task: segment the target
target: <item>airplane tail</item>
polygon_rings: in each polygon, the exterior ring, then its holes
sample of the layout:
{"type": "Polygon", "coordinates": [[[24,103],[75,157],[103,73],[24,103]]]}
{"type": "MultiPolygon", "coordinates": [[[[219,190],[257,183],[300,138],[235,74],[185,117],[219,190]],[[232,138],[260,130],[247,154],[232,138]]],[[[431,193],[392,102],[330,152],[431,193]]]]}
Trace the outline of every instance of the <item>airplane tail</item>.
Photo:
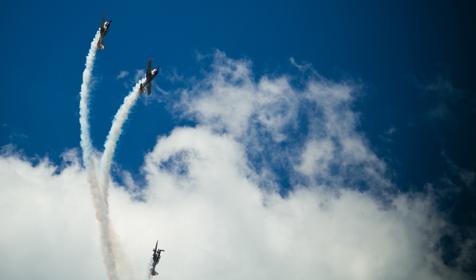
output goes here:
{"type": "Polygon", "coordinates": [[[102,38],[100,38],[97,44],[97,48],[100,50],[103,50],[105,48],[103,43],[102,38]]]}

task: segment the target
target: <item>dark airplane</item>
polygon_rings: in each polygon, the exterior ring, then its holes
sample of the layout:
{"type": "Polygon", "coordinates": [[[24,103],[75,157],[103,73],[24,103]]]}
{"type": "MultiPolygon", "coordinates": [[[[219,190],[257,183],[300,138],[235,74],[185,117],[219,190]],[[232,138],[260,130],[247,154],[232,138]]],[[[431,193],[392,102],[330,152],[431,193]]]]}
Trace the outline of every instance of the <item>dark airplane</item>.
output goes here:
{"type": "Polygon", "coordinates": [[[112,22],[113,21],[108,21],[104,19],[103,19],[100,26],[100,37],[97,44],[97,49],[103,50],[104,49],[104,45],[103,42],[104,38],[108,32],[109,29],[112,22]]]}
{"type": "Polygon", "coordinates": [[[158,242],[157,240],[155,247],[155,248],[153,251],[152,265],[150,270],[150,274],[153,276],[159,275],[158,274],[155,269],[155,268],[159,261],[161,256],[161,252],[162,252],[166,250],[159,249],[157,248],[158,244],[158,242]]]}
{"type": "Polygon", "coordinates": [[[147,96],[151,94],[152,87],[152,81],[157,75],[159,71],[159,67],[152,69],[152,61],[153,60],[149,59],[147,64],[146,77],[146,81],[140,85],[140,93],[143,93],[146,88],[147,92],[147,96]]]}

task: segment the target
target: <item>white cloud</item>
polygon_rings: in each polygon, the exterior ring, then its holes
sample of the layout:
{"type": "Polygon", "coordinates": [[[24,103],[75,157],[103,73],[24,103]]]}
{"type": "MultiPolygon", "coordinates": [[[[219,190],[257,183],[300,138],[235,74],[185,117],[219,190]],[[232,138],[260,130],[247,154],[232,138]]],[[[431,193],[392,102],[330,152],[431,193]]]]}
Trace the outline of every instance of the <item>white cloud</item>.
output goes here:
{"type": "MultiPolygon", "coordinates": [[[[233,60],[218,52],[215,57],[211,73],[191,88],[184,90],[179,108],[198,122],[196,127],[175,128],[170,135],[159,137],[155,146],[145,157],[142,170],[145,180],[140,199],[136,199],[138,188],[129,174],[125,172],[127,188],[111,187],[110,203],[111,217],[130,267],[124,279],[145,279],[153,245],[158,238],[160,247],[166,249],[158,268],[161,279],[465,279],[456,269],[452,270],[442,263],[437,246],[439,238],[447,226],[435,210],[430,196],[410,194],[387,195],[384,203],[370,192],[360,191],[359,181],[373,189],[392,188],[392,183],[387,179],[385,164],[372,152],[363,135],[358,132],[358,117],[351,109],[355,88],[345,83],[334,83],[313,76],[301,86],[293,86],[293,81],[287,76],[253,78],[249,61],[233,60]],[[264,180],[279,186],[278,174],[271,168],[276,161],[289,163],[288,177],[303,176],[309,180],[298,183],[290,179],[293,188],[285,198],[272,189],[262,188],[264,180]],[[266,167],[262,171],[256,168],[252,156],[260,156],[266,167]]],[[[100,279],[106,276],[100,253],[99,238],[85,172],[79,168],[74,151],[66,153],[61,171],[44,160],[35,167],[12,151],[0,157],[0,220],[3,226],[0,235],[0,278],[5,279],[69,279],[100,279]]]]}
{"type": "Polygon", "coordinates": [[[33,276],[38,279],[65,279],[102,278],[103,266],[100,257],[99,245],[95,229],[94,214],[86,182],[86,176],[75,166],[65,168],[58,176],[54,175],[55,169],[44,162],[34,167],[29,162],[13,157],[2,157],[0,161],[0,180],[2,184],[0,191],[0,219],[2,223],[2,229],[0,235],[0,278],[5,279],[28,279],[33,276]]]}
{"type": "Polygon", "coordinates": [[[332,159],[335,147],[332,141],[326,140],[312,140],[307,143],[302,155],[301,163],[297,166],[297,170],[308,176],[313,176],[317,172],[324,174],[329,174],[329,166],[332,159]]]}
{"type": "MultiPolygon", "coordinates": [[[[133,200],[123,188],[113,188],[111,195],[111,215],[130,264],[130,271],[138,280],[146,273],[151,247],[157,238],[166,252],[159,267],[162,279],[317,279],[446,279],[454,274],[442,265],[433,247],[443,226],[442,221],[434,213],[430,201],[424,197],[398,196],[390,205],[384,206],[370,196],[351,190],[341,190],[337,193],[320,188],[298,188],[285,199],[273,192],[263,192],[252,179],[241,145],[230,137],[218,135],[203,127],[175,129],[170,136],[161,138],[152,152],[146,156],[144,168],[147,184],[142,201],[133,200]],[[163,163],[176,159],[176,165],[186,165],[187,172],[179,172],[163,163]],[[174,157],[185,152],[186,156],[174,157]]],[[[34,167],[25,161],[11,156],[0,158],[0,178],[2,182],[0,201],[0,216],[3,225],[0,234],[0,275],[5,279],[26,279],[34,275],[38,279],[96,279],[105,277],[100,254],[96,227],[85,174],[74,164],[66,168],[59,175],[54,175],[54,167],[43,163],[34,167]],[[26,270],[24,264],[34,260],[26,270]]]]}

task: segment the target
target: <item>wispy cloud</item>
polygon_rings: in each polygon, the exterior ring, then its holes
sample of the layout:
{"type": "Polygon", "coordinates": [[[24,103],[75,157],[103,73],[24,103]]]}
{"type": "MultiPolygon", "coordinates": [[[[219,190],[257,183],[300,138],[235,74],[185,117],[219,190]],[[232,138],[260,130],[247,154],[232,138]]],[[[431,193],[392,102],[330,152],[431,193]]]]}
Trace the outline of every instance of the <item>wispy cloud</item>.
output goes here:
{"type": "Polygon", "coordinates": [[[383,141],[388,143],[393,142],[394,137],[395,135],[398,131],[396,127],[392,125],[391,125],[384,131],[379,136],[379,138],[383,141]]]}
{"type": "Polygon", "coordinates": [[[453,117],[454,111],[456,110],[457,104],[460,104],[462,100],[462,95],[460,91],[455,88],[450,80],[446,79],[439,75],[436,79],[423,85],[422,88],[427,94],[431,101],[431,105],[427,112],[427,117],[432,120],[446,120],[453,117]]]}
{"type": "Polygon", "coordinates": [[[308,182],[325,182],[334,186],[341,186],[346,181],[363,181],[362,187],[382,190],[391,185],[385,176],[385,164],[369,148],[364,137],[357,129],[358,117],[350,108],[358,88],[348,82],[338,83],[329,81],[310,73],[298,88],[292,86],[292,78],[286,75],[269,77],[265,76],[258,78],[254,77],[251,68],[251,62],[246,60],[233,60],[220,52],[216,52],[211,72],[201,81],[194,83],[193,87],[182,91],[182,97],[180,109],[187,117],[191,117],[219,132],[224,132],[247,144],[247,151],[255,156],[253,162],[260,162],[260,168],[271,169],[278,165],[285,165],[291,167],[280,171],[291,179],[306,176],[308,182]],[[325,147],[338,147],[338,149],[329,148],[329,156],[325,157],[326,161],[316,166],[326,166],[334,172],[321,173],[314,168],[310,174],[295,173],[308,169],[302,166],[313,166],[305,153],[314,151],[311,147],[318,147],[317,143],[328,143],[325,147]]]}
{"type": "Polygon", "coordinates": [[[123,70],[119,72],[116,78],[118,80],[122,79],[128,76],[129,74],[129,72],[125,70],[123,70]]]}
{"type": "Polygon", "coordinates": [[[173,68],[172,70],[167,72],[161,71],[160,75],[165,77],[165,79],[166,79],[173,83],[180,82],[185,82],[186,80],[184,76],[183,75],[179,73],[177,69],[173,68]]]}
{"type": "Polygon", "coordinates": [[[445,240],[442,246],[446,246],[447,250],[443,252],[452,266],[461,268],[467,271],[474,272],[474,268],[476,264],[476,212],[472,204],[476,199],[476,172],[458,165],[444,150],[441,155],[447,168],[445,173],[433,183],[428,185],[434,194],[437,203],[445,206],[445,215],[455,218],[456,222],[458,226],[456,231],[452,228],[448,229],[445,236],[445,240]],[[454,251],[458,254],[453,258],[454,251]]]}
{"type": "Polygon", "coordinates": [[[294,57],[290,57],[289,60],[290,63],[300,71],[303,72],[310,71],[308,70],[314,71],[314,68],[313,68],[311,63],[304,62],[300,63],[298,63],[294,57]]]}
{"type": "Polygon", "coordinates": [[[134,77],[134,82],[136,83],[141,79],[145,77],[145,70],[141,69],[137,69],[139,70],[136,70],[134,77]]]}

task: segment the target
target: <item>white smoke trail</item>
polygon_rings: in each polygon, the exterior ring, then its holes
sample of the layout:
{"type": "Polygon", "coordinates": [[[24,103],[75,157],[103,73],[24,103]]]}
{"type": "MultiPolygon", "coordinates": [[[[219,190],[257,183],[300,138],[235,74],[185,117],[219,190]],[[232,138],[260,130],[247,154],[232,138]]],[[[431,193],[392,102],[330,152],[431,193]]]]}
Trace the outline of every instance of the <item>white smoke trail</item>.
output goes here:
{"type": "Polygon", "coordinates": [[[89,110],[88,106],[89,100],[89,88],[97,49],[96,49],[100,36],[100,30],[98,30],[95,35],[90,47],[86,60],[85,68],[83,72],[83,80],[81,85],[80,96],[80,125],[81,129],[80,138],[80,144],[83,151],[83,161],[87,169],[91,162],[92,158],[93,151],[89,131],[89,124],[88,120],[89,116],[89,110]]]}
{"type": "Polygon", "coordinates": [[[123,124],[124,124],[128,117],[130,110],[135,103],[139,95],[140,84],[146,80],[142,79],[134,86],[132,90],[124,99],[123,103],[118,110],[114,118],[109,132],[104,145],[104,151],[101,157],[99,176],[99,185],[102,191],[100,195],[103,209],[102,213],[107,214],[99,218],[104,219],[104,223],[101,223],[102,228],[101,232],[105,234],[104,239],[108,256],[112,257],[109,259],[105,259],[107,263],[109,272],[109,267],[116,275],[109,274],[110,279],[114,279],[118,279],[117,271],[121,275],[130,278],[130,267],[126,259],[125,255],[120,248],[118,240],[115,234],[111,231],[108,210],[108,193],[109,177],[113,154],[114,154],[118,139],[122,131],[123,124]]]}
{"type": "Polygon", "coordinates": [[[101,184],[104,198],[107,203],[108,195],[108,188],[109,176],[112,162],[112,158],[114,154],[118,139],[122,132],[123,125],[127,119],[129,114],[130,110],[135,103],[138,98],[139,94],[140,84],[144,82],[145,78],[138,81],[131,91],[124,99],[123,103],[119,109],[114,117],[111,127],[104,145],[104,151],[102,155],[100,164],[101,170],[101,184]]]}
{"type": "Polygon", "coordinates": [[[100,37],[100,30],[98,30],[91,44],[86,60],[85,68],[83,72],[83,79],[80,92],[80,143],[83,153],[83,160],[87,173],[88,180],[95,209],[96,215],[99,225],[104,262],[107,270],[109,280],[118,280],[114,249],[114,234],[111,228],[107,204],[102,196],[97,179],[96,166],[94,158],[94,153],[91,142],[89,131],[89,124],[88,120],[89,114],[89,90],[93,67],[97,49],[97,44],[100,37]]]}
{"type": "Polygon", "coordinates": [[[109,210],[100,190],[100,186],[97,180],[98,176],[95,160],[92,160],[89,171],[87,169],[88,181],[91,187],[91,192],[96,213],[96,219],[98,220],[102,247],[103,257],[109,280],[119,280],[118,274],[117,259],[116,255],[119,249],[117,238],[112,228],[109,216],[109,210]]]}

